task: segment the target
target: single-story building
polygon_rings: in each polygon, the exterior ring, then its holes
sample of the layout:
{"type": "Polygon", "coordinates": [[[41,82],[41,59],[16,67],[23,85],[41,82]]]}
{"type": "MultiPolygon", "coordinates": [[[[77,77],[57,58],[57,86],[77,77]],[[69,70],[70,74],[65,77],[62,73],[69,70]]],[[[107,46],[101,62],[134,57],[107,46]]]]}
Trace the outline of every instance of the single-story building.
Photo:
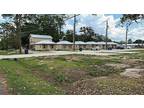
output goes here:
{"type": "Polygon", "coordinates": [[[30,34],[29,37],[29,48],[33,49],[34,50],[35,45],[37,42],[46,41],[52,41],[52,36],[48,35],[40,35],[34,34],[30,34]]]}
{"type": "Polygon", "coordinates": [[[86,42],[86,48],[87,50],[91,50],[92,48],[96,48],[96,42],[92,41],[88,41],[90,42],[86,42]]]}
{"type": "Polygon", "coordinates": [[[105,49],[105,47],[106,43],[104,42],[96,42],[96,46],[100,47],[98,48],[101,49],[105,49]]]}
{"type": "Polygon", "coordinates": [[[119,44],[113,42],[109,42],[107,43],[108,47],[115,48],[117,48],[115,47],[119,44]]]}
{"type": "Polygon", "coordinates": [[[82,41],[75,41],[75,49],[78,50],[81,48],[84,49],[86,49],[86,43],[82,41]]]}
{"type": "Polygon", "coordinates": [[[72,50],[73,46],[73,43],[69,42],[70,41],[62,40],[64,41],[60,41],[56,43],[56,48],[55,46],[56,50],[72,50]]]}
{"type": "Polygon", "coordinates": [[[45,40],[43,41],[42,41],[35,43],[33,47],[35,51],[36,50],[45,51],[55,50],[55,47],[56,43],[51,41],[45,40]]]}
{"type": "MultiPolygon", "coordinates": [[[[57,42],[58,43],[53,42],[52,39],[53,39],[52,36],[48,35],[42,35],[30,34],[29,43],[30,41],[30,48],[33,50],[38,50],[42,51],[47,50],[72,50],[73,48],[73,43],[65,40],[57,42]]],[[[97,42],[91,41],[87,42],[79,41],[75,41],[75,49],[78,50],[80,49],[78,48],[81,48],[85,50],[90,50],[94,48],[99,49],[105,49],[106,43],[104,42],[97,42]]],[[[115,48],[116,48],[117,44],[118,43],[111,42],[107,42],[108,47],[115,48]]]]}
{"type": "MultiPolygon", "coordinates": [[[[127,48],[144,48],[144,44],[142,43],[133,43],[131,44],[127,44],[127,48]]],[[[125,46],[125,44],[121,44],[124,46],[125,46]]]]}

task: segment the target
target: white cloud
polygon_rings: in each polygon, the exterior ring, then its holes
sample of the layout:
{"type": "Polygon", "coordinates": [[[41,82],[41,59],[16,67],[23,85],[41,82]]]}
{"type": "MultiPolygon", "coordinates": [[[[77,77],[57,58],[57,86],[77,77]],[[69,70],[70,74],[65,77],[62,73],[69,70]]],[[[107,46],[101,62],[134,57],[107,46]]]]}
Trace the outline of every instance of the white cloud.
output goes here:
{"type": "Polygon", "coordinates": [[[69,30],[73,30],[73,25],[69,24],[67,24],[63,27],[64,29],[64,31],[69,30]]]}
{"type": "MultiPolygon", "coordinates": [[[[113,15],[108,15],[108,16],[100,14],[102,15],[100,15],[94,16],[86,14],[82,15],[81,14],[78,18],[77,16],[78,23],[76,27],[77,32],[79,32],[80,27],[85,26],[91,26],[95,31],[97,33],[105,35],[105,30],[106,26],[105,23],[107,22],[105,22],[108,18],[109,24],[108,36],[113,40],[119,41],[124,40],[125,40],[125,28],[119,27],[117,27],[118,24],[120,19],[118,18],[116,19],[115,20],[113,15]]],[[[144,30],[142,26],[144,23],[142,24],[140,26],[140,24],[136,27],[132,27],[129,32],[128,37],[129,38],[130,38],[134,40],[139,39],[144,39],[144,30]]],[[[73,29],[73,24],[71,23],[67,23],[69,24],[64,27],[65,29],[65,30],[70,28],[73,29]]],[[[136,26],[136,24],[133,25],[136,26]]]]}
{"type": "Polygon", "coordinates": [[[5,18],[4,20],[3,18],[0,13],[0,23],[1,23],[5,22],[5,18]]]}

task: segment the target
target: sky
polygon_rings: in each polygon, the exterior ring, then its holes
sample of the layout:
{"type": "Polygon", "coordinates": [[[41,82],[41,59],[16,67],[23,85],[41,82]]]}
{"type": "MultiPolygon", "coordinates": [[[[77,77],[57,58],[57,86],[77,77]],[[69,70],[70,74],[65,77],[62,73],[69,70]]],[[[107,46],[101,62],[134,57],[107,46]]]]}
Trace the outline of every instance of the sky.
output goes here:
{"type": "MultiPolygon", "coordinates": [[[[80,34],[79,29],[80,31],[80,27],[87,26],[88,26],[92,27],[95,32],[99,34],[105,35],[106,23],[105,21],[108,20],[109,26],[108,33],[108,37],[114,41],[125,41],[125,27],[118,26],[120,20],[121,14],[97,14],[96,16],[89,14],[79,14],[81,15],[77,16],[76,33],[79,34],[80,34]]],[[[138,24],[134,23],[130,26],[128,34],[128,39],[132,39],[134,41],[137,39],[143,39],[144,41],[144,20],[139,22],[142,22],[138,24]]],[[[63,31],[66,32],[66,30],[73,30],[73,19],[73,18],[66,21],[64,26],[63,27],[63,31]]],[[[5,21],[4,20],[4,18],[3,20],[0,14],[0,23],[5,21]]]]}
{"type": "MultiPolygon", "coordinates": [[[[125,41],[125,27],[118,26],[120,22],[120,17],[123,15],[119,14],[102,14],[94,16],[89,14],[82,14],[84,15],[77,16],[76,33],[79,34],[80,34],[79,29],[80,31],[80,27],[85,26],[89,26],[93,28],[95,32],[100,34],[105,35],[106,23],[105,21],[108,20],[109,26],[108,33],[108,37],[112,39],[114,41],[125,41]]],[[[134,23],[130,26],[128,35],[128,39],[132,39],[134,41],[137,39],[144,39],[144,21],[140,21],[142,22],[138,24],[134,23]]],[[[64,27],[63,26],[64,31],[68,30],[69,29],[73,30],[73,19],[69,19],[71,20],[66,21],[66,23],[64,27]]]]}

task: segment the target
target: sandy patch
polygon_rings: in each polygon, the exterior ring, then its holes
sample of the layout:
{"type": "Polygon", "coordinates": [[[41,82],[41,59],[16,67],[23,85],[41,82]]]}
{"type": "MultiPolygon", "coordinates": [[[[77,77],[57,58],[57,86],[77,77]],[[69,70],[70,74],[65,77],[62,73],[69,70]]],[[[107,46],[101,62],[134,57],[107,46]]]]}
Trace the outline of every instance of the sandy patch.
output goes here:
{"type": "Polygon", "coordinates": [[[118,69],[125,68],[127,68],[131,66],[127,64],[121,64],[117,63],[113,64],[109,63],[110,64],[105,64],[106,66],[110,66],[118,69]]]}
{"type": "Polygon", "coordinates": [[[133,68],[129,68],[125,70],[126,71],[119,74],[122,76],[124,76],[132,78],[138,78],[142,76],[141,73],[144,73],[144,69],[133,68]]]}

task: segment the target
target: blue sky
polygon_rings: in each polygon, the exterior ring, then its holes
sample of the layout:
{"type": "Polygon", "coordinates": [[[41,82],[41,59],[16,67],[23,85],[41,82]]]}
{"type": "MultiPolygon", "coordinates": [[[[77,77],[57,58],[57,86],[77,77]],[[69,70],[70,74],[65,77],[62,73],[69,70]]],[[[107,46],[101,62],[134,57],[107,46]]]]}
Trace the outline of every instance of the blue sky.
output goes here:
{"type": "MultiPolygon", "coordinates": [[[[76,33],[79,34],[79,30],[81,26],[91,26],[95,31],[97,33],[105,35],[105,22],[108,18],[109,24],[109,30],[108,34],[109,38],[113,39],[111,40],[119,41],[123,40],[124,42],[125,38],[125,28],[123,28],[119,26],[118,25],[120,20],[121,14],[102,14],[95,16],[88,14],[83,14],[77,17],[76,33]]],[[[144,21],[141,21],[141,23],[137,24],[136,23],[132,24],[129,31],[128,38],[129,39],[131,38],[133,41],[137,39],[144,39],[144,21]]],[[[68,30],[69,29],[73,30],[73,19],[69,19],[71,20],[66,21],[66,25],[64,27],[64,31],[68,30]]]]}
{"type": "MultiPolygon", "coordinates": [[[[108,18],[109,24],[108,37],[112,39],[113,40],[117,41],[121,41],[121,40],[125,41],[125,28],[123,28],[119,26],[117,26],[120,20],[121,14],[99,14],[95,16],[94,16],[90,14],[82,14],[78,16],[77,16],[76,33],[79,34],[80,27],[85,26],[91,26],[94,30],[97,33],[105,35],[105,22],[108,18]]],[[[138,24],[135,23],[131,25],[128,35],[128,39],[130,39],[130,37],[133,41],[137,39],[144,39],[144,21],[140,21],[142,22],[138,24]]],[[[63,31],[69,30],[73,30],[73,19],[71,19],[66,21],[64,27],[63,26],[63,31]]],[[[0,17],[0,23],[5,21],[4,20],[4,18],[3,20],[1,16],[0,17]]]]}

